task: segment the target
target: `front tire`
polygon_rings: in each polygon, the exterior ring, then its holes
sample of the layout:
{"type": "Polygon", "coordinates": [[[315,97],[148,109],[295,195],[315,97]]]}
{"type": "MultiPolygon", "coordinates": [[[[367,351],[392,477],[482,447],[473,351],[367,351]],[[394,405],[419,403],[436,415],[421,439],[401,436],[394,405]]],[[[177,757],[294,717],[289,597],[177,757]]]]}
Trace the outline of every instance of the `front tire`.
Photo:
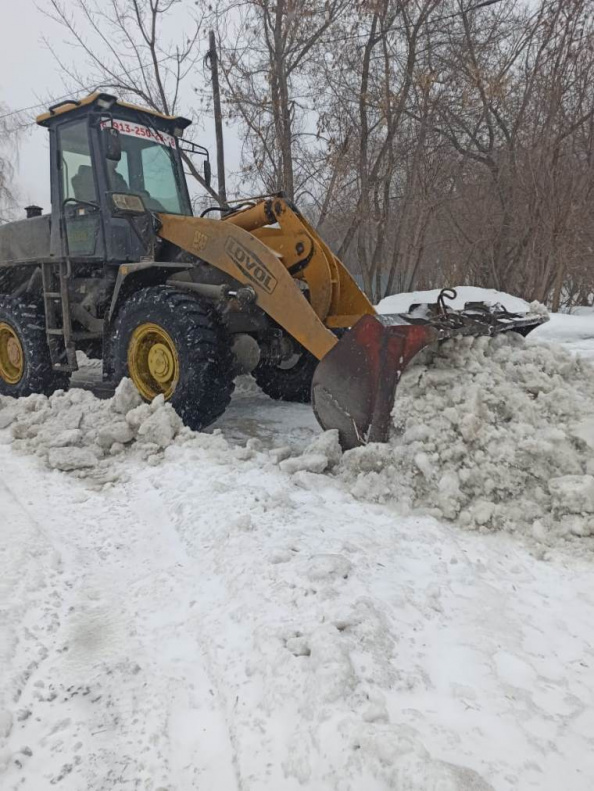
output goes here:
{"type": "Polygon", "coordinates": [[[234,388],[233,357],[228,334],[219,315],[210,304],[169,286],[158,286],[140,290],[126,299],[116,318],[112,343],[112,361],[116,380],[129,376],[144,399],[148,401],[161,394],[171,403],[186,425],[195,430],[202,430],[222,415],[229,403],[234,388]]]}
{"type": "Polygon", "coordinates": [[[50,395],[57,390],[67,388],[69,380],[68,373],[53,371],[46,333],[44,311],[39,303],[21,298],[0,295],[0,395],[11,396],[16,398],[38,393],[50,395]]]}

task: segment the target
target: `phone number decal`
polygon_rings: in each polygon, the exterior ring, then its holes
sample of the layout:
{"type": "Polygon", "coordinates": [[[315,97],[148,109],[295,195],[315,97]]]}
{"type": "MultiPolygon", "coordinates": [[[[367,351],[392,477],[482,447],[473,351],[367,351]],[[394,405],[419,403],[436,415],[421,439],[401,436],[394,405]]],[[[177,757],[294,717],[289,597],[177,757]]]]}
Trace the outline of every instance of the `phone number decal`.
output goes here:
{"type": "Polygon", "coordinates": [[[149,139],[171,148],[176,148],[176,143],[175,138],[171,135],[151,129],[142,125],[114,119],[113,121],[105,121],[101,123],[102,128],[111,127],[115,128],[122,134],[145,139],[149,139]]]}

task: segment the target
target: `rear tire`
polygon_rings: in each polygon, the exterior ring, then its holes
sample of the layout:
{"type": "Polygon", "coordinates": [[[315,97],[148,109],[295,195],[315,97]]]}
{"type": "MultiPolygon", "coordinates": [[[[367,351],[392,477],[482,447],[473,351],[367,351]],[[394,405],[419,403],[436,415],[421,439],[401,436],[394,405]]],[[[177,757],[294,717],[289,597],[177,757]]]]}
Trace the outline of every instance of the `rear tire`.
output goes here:
{"type": "Polygon", "coordinates": [[[317,359],[301,346],[294,364],[285,367],[262,364],[258,365],[254,371],[253,375],[257,383],[264,392],[273,399],[301,403],[311,403],[311,387],[313,375],[318,363],[317,359]]]}
{"type": "Polygon", "coordinates": [[[234,387],[233,358],[229,336],[220,316],[210,304],[169,286],[158,286],[143,289],[131,295],[122,306],[115,321],[111,346],[112,363],[116,381],[129,376],[147,402],[162,392],[188,427],[200,431],[221,416],[229,404],[234,387]]]}
{"type": "Polygon", "coordinates": [[[44,311],[39,303],[26,299],[0,295],[0,395],[11,396],[16,398],[38,393],[50,395],[57,390],[68,388],[69,374],[53,371],[47,340],[44,311]]]}

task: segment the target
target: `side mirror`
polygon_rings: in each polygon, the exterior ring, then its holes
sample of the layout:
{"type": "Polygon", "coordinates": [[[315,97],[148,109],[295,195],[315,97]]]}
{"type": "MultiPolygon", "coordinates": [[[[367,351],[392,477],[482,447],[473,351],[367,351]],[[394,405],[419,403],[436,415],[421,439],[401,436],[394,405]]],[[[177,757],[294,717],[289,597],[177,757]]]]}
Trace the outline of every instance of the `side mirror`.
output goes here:
{"type": "Polygon", "coordinates": [[[204,179],[207,187],[210,187],[212,174],[210,162],[207,158],[204,163],[204,179]]]}
{"type": "Polygon", "coordinates": [[[106,127],[101,130],[102,144],[106,159],[111,161],[120,162],[122,155],[122,149],[120,135],[119,131],[112,127],[106,127]]]}

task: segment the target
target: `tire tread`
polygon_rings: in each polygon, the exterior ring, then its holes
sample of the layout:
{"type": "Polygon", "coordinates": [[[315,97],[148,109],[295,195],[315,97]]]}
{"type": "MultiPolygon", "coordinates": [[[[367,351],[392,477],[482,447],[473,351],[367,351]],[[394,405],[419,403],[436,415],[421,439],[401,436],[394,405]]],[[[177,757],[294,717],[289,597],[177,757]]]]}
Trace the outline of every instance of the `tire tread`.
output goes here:
{"type": "Polygon", "coordinates": [[[210,303],[187,295],[171,286],[155,286],[141,289],[130,296],[122,306],[115,319],[113,338],[111,343],[113,369],[117,380],[129,375],[127,364],[128,337],[133,330],[134,314],[146,314],[145,322],[156,320],[160,316],[168,332],[174,326],[177,335],[183,337],[183,350],[189,359],[188,376],[182,377],[171,399],[171,403],[187,425],[194,430],[200,430],[211,424],[223,414],[229,404],[234,389],[233,360],[229,335],[220,315],[210,303]]]}
{"type": "Polygon", "coordinates": [[[68,388],[69,374],[53,370],[47,341],[44,311],[41,301],[0,294],[0,321],[4,321],[13,327],[19,336],[25,357],[25,370],[22,380],[13,386],[0,379],[0,394],[20,397],[38,393],[50,395],[57,390],[68,388]]]}

